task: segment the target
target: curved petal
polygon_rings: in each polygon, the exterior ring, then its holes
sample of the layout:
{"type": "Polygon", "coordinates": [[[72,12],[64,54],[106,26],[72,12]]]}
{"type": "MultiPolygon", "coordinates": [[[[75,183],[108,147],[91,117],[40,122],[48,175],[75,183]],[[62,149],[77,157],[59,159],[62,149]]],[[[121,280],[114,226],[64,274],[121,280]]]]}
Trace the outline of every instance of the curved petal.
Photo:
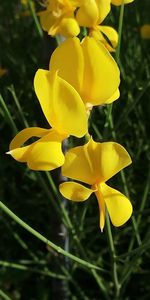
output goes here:
{"type": "Polygon", "coordinates": [[[109,104],[113,102],[119,98],[120,96],[120,92],[118,88],[113,95],[105,102],[105,104],[109,104]]]}
{"type": "Polygon", "coordinates": [[[77,36],[80,32],[80,28],[76,20],[74,19],[76,18],[70,17],[63,17],[59,24],[59,28],[58,33],[59,33],[64,36],[66,37],[70,37],[77,36]]]}
{"type": "Polygon", "coordinates": [[[89,31],[89,36],[94,38],[97,42],[103,43],[103,44],[109,52],[113,52],[115,51],[113,47],[109,45],[111,44],[109,43],[108,42],[106,38],[102,32],[100,31],[100,27],[102,26],[96,26],[94,29],[89,31]]]}
{"type": "Polygon", "coordinates": [[[12,149],[7,153],[9,154],[15,159],[20,162],[27,162],[27,163],[29,167],[30,168],[34,170],[52,170],[56,168],[61,166],[64,162],[64,156],[61,149],[61,143],[64,137],[60,135],[52,129],[48,130],[46,130],[39,128],[29,128],[22,130],[13,140],[10,145],[10,149],[12,149]],[[41,136],[41,137],[38,141],[34,142],[27,146],[20,147],[23,143],[33,136],[41,136]]]}
{"type": "Polygon", "coordinates": [[[16,148],[18,148],[23,145],[26,141],[33,137],[39,137],[39,138],[45,135],[50,131],[49,129],[45,129],[37,127],[29,127],[31,128],[26,128],[21,131],[14,137],[9,146],[10,151],[16,148]]]}
{"type": "Polygon", "coordinates": [[[99,158],[99,165],[96,167],[100,169],[99,170],[100,178],[99,176],[100,182],[104,182],[108,180],[116,174],[121,170],[131,164],[132,162],[131,158],[127,151],[126,151],[124,147],[117,143],[113,142],[104,142],[102,143],[97,143],[97,150],[95,153],[95,154],[97,157],[97,162],[99,158]]]}
{"type": "Polygon", "coordinates": [[[118,35],[117,31],[113,28],[109,26],[99,26],[100,31],[104,34],[105,34],[105,35],[111,43],[111,45],[114,47],[112,48],[116,48],[118,43],[118,35]]]}
{"type": "Polygon", "coordinates": [[[108,211],[112,224],[117,227],[122,225],[127,222],[130,217],[131,217],[132,211],[132,205],[128,198],[118,191],[112,188],[105,184],[101,184],[101,185],[100,189],[108,211]]]}
{"type": "Polygon", "coordinates": [[[83,59],[83,55],[82,50],[80,45],[80,41],[78,38],[74,37],[75,38],[70,38],[65,41],[56,48],[51,57],[50,62],[50,70],[55,71],[59,70],[58,71],[58,75],[72,85],[77,91],[80,94],[83,78],[83,66],[84,64],[83,59]]]}
{"type": "Polygon", "coordinates": [[[59,187],[60,193],[66,198],[73,201],[80,202],[78,201],[83,201],[87,200],[94,191],[78,183],[74,182],[65,182],[59,185],[59,187]]]}
{"type": "Polygon", "coordinates": [[[53,104],[52,106],[53,101],[54,87],[54,82],[55,74],[51,73],[50,72],[46,70],[38,69],[35,75],[34,80],[34,88],[39,101],[43,112],[49,124],[51,124],[51,120],[53,115],[53,104]]]}
{"type": "Polygon", "coordinates": [[[119,144],[112,142],[96,143],[91,138],[88,143],[83,146],[76,147],[67,152],[66,156],[65,163],[62,168],[63,175],[86,183],[92,185],[99,182],[105,182],[125,167],[131,164],[131,159],[124,147],[119,144]]]}
{"type": "Polygon", "coordinates": [[[53,25],[54,25],[57,20],[50,12],[46,10],[47,11],[43,11],[39,13],[41,25],[43,29],[43,30],[48,32],[53,25]]]}
{"type": "Polygon", "coordinates": [[[37,142],[33,145],[28,156],[28,160],[27,163],[29,168],[33,170],[39,170],[50,171],[59,167],[63,165],[64,161],[64,156],[61,147],[61,143],[63,139],[63,137],[58,134],[55,130],[52,129],[47,135],[43,137],[37,142]]]}
{"type": "Polygon", "coordinates": [[[102,22],[106,17],[110,11],[110,7],[111,9],[110,4],[111,0],[96,0],[97,5],[99,12],[99,18],[97,22],[97,24],[103,23],[102,22]]]}
{"type": "Polygon", "coordinates": [[[73,148],[66,153],[65,158],[65,162],[62,168],[62,174],[73,179],[81,181],[90,185],[92,185],[98,181],[100,175],[99,174],[99,169],[97,163],[99,163],[99,161],[97,161],[97,157],[95,156],[95,152],[97,147],[97,143],[96,143],[91,139],[88,143],[82,146],[77,147],[73,148]]]}
{"type": "MultiPolygon", "coordinates": [[[[118,6],[122,4],[123,0],[111,0],[111,3],[114,5],[118,6]]],[[[124,0],[124,4],[128,4],[134,1],[135,0],[124,0]]]]}
{"type": "Polygon", "coordinates": [[[58,76],[56,72],[42,70],[38,70],[36,74],[34,84],[35,82],[35,89],[44,113],[52,127],[62,134],[64,133],[68,135],[73,135],[78,137],[82,137],[87,133],[88,129],[87,114],[82,100],[79,95],[76,91],[69,83],[58,76]]]}
{"type": "Polygon", "coordinates": [[[88,102],[94,105],[98,105],[103,104],[112,96],[117,89],[119,85],[120,81],[120,74],[119,69],[115,61],[102,43],[98,43],[94,38],[90,37],[86,37],[81,44],[83,52],[84,58],[84,74],[82,90],[81,97],[84,102],[88,102]],[[109,86],[108,84],[109,81],[109,86]]]}
{"type": "Polygon", "coordinates": [[[85,1],[83,5],[78,9],[76,14],[76,18],[80,26],[91,27],[92,27],[97,24],[97,22],[99,14],[98,8],[95,0],[87,0],[89,1],[85,1]]]}

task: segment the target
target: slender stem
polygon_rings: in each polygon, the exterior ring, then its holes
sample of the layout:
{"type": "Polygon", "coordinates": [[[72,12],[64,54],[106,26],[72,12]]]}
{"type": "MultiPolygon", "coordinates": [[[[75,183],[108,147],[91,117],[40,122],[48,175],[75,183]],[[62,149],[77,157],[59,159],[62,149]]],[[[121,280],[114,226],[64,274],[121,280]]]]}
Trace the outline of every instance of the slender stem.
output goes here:
{"type": "Polygon", "coordinates": [[[38,33],[41,38],[43,37],[43,31],[42,30],[38,19],[36,13],[34,6],[34,4],[32,0],[28,0],[28,2],[31,12],[33,18],[35,23],[36,27],[38,33]]]}
{"type": "MultiPolygon", "coordinates": [[[[71,232],[73,239],[78,247],[81,254],[86,261],[87,259],[87,257],[85,251],[82,246],[71,221],[69,217],[68,213],[65,207],[61,201],[58,191],[54,182],[50,174],[51,173],[46,172],[49,182],[55,195],[59,201],[60,203],[60,208],[61,206],[63,216],[67,224],[67,225],[71,232]]],[[[101,279],[97,273],[93,268],[91,268],[91,272],[102,292],[106,299],[108,299],[107,294],[106,288],[105,287],[101,279]]]]}
{"type": "Polygon", "coordinates": [[[91,268],[94,269],[105,271],[103,269],[96,266],[86,261],[79,258],[64,250],[60,247],[55,244],[46,238],[41,234],[39,232],[35,230],[26,223],[16,215],[5,205],[0,201],[0,208],[7,214],[16,222],[21,226],[24,228],[33,235],[43,242],[49,246],[53,249],[60,254],[61,254],[84,266],[91,269],[91,268]]]}
{"type": "Polygon", "coordinates": [[[4,261],[0,261],[0,266],[7,268],[11,268],[20,270],[29,272],[28,271],[40,274],[45,276],[49,276],[55,278],[63,280],[65,279],[66,281],[67,277],[61,274],[59,274],[52,272],[48,270],[44,271],[46,270],[40,270],[32,267],[32,268],[25,265],[20,264],[11,262],[4,261]]]}
{"type": "Polygon", "coordinates": [[[120,291],[121,286],[118,279],[117,267],[116,256],[114,244],[113,239],[111,228],[109,217],[107,211],[106,213],[106,224],[108,240],[109,246],[110,254],[112,261],[112,275],[115,289],[115,293],[116,297],[115,299],[119,299],[120,291]]]}
{"type": "Polygon", "coordinates": [[[118,34],[118,45],[116,51],[116,60],[119,64],[120,56],[120,50],[121,46],[122,32],[123,25],[124,9],[124,0],[122,0],[122,3],[120,9],[119,21],[118,34]]]}
{"type": "Polygon", "coordinates": [[[8,300],[12,300],[12,298],[11,298],[7,295],[5,294],[7,293],[3,292],[0,288],[0,295],[2,298],[0,299],[8,300]]]}
{"type": "Polygon", "coordinates": [[[6,105],[4,100],[1,94],[0,95],[0,103],[6,116],[6,120],[7,118],[9,125],[10,123],[10,128],[11,126],[15,135],[18,131],[14,121],[13,120],[10,112],[6,105]]]}

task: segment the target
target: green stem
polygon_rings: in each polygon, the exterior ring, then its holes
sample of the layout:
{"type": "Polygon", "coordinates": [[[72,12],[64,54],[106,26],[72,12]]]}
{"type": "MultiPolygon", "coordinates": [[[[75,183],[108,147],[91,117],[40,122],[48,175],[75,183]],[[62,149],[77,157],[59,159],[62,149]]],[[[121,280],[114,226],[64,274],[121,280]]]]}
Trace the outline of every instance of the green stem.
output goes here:
{"type": "Polygon", "coordinates": [[[0,299],[8,300],[12,300],[12,298],[10,298],[7,294],[6,296],[6,292],[5,294],[0,288],[0,295],[2,298],[0,299]]]}
{"type": "Polygon", "coordinates": [[[120,55],[121,44],[122,34],[123,23],[124,11],[124,0],[122,0],[122,3],[120,9],[119,21],[118,34],[118,45],[116,51],[116,59],[117,63],[119,63],[120,55]]]}
{"type": "Polygon", "coordinates": [[[32,16],[34,20],[36,27],[38,33],[41,38],[43,37],[43,31],[42,30],[38,19],[36,13],[33,2],[32,0],[28,0],[29,7],[31,11],[32,16]]]}
{"type": "MultiPolygon", "coordinates": [[[[53,180],[50,174],[51,173],[46,172],[48,179],[54,193],[58,200],[60,204],[61,210],[62,208],[62,213],[65,221],[66,221],[68,228],[71,232],[73,239],[78,247],[81,254],[86,261],[87,259],[87,257],[85,251],[82,246],[74,228],[72,223],[70,219],[67,211],[62,202],[60,198],[59,193],[53,180]]],[[[106,299],[108,299],[107,294],[107,293],[106,289],[101,279],[97,273],[93,268],[91,268],[91,272],[102,292],[106,299]]],[[[104,272],[106,271],[104,270],[103,270],[104,272]]]]}
{"type": "Polygon", "coordinates": [[[115,290],[115,294],[116,298],[114,299],[119,299],[120,291],[121,286],[118,279],[117,267],[116,256],[114,244],[113,239],[111,228],[109,217],[107,211],[106,213],[106,224],[107,232],[109,247],[110,254],[112,261],[112,274],[115,290]]]}
{"type": "Polygon", "coordinates": [[[86,261],[79,258],[64,250],[60,247],[55,244],[46,238],[37,231],[35,230],[26,223],[16,215],[5,205],[0,201],[0,208],[16,222],[21,226],[27,230],[29,232],[40,240],[49,246],[53,249],[60,254],[61,254],[82,265],[88,268],[96,269],[101,270],[103,271],[104,270],[86,261]]]}
{"type": "Polygon", "coordinates": [[[9,126],[12,127],[13,131],[13,132],[15,135],[18,131],[14,121],[13,120],[11,114],[8,109],[3,98],[1,94],[0,95],[0,103],[5,114],[7,122],[11,125],[9,126]]]}
{"type": "Polygon", "coordinates": [[[48,270],[44,271],[45,270],[40,270],[35,268],[35,270],[32,266],[32,268],[25,265],[20,264],[11,262],[4,261],[0,261],[0,266],[4,267],[5,268],[11,268],[20,270],[24,271],[37,273],[45,276],[49,276],[55,278],[63,280],[66,279],[64,280],[68,279],[64,275],[55,273],[48,270]]]}

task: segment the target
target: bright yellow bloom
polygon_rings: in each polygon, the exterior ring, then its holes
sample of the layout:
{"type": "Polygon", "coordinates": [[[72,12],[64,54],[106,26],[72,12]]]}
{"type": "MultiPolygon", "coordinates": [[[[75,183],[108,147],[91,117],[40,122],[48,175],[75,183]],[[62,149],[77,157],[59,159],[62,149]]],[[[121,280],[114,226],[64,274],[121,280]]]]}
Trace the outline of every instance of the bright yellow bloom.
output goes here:
{"type": "Polygon", "coordinates": [[[99,41],[104,44],[108,51],[113,52],[114,52],[116,47],[117,47],[118,41],[118,35],[117,31],[113,28],[109,26],[99,25],[92,29],[90,29],[89,36],[90,36],[94,38],[98,41],[99,41]],[[107,35],[107,40],[106,38],[107,35]]]}
{"type": "Polygon", "coordinates": [[[110,10],[111,6],[110,0],[87,0],[89,1],[84,1],[83,5],[78,9],[76,16],[76,18],[80,26],[85,26],[90,28],[89,32],[89,36],[93,37],[97,40],[103,43],[109,51],[114,51],[114,49],[117,45],[118,41],[118,35],[117,33],[112,27],[108,26],[99,26],[99,24],[101,24],[108,14],[110,10]],[[107,38],[109,41],[109,43],[108,43],[107,38]]]}
{"type": "Polygon", "coordinates": [[[140,30],[141,36],[143,39],[150,39],[150,24],[146,24],[142,26],[140,30]]]}
{"type": "Polygon", "coordinates": [[[96,143],[91,138],[88,143],[83,146],[76,147],[68,151],[65,158],[65,162],[62,168],[62,174],[72,179],[80,181],[91,186],[92,187],[88,188],[83,185],[76,182],[71,182],[71,181],[63,183],[59,186],[60,191],[64,197],[70,200],[75,201],[83,201],[87,200],[89,196],[94,192],[98,201],[100,212],[100,228],[102,232],[105,224],[105,205],[107,209],[110,216],[111,221],[114,226],[120,226],[124,224],[130,217],[132,213],[132,206],[129,200],[122,194],[118,191],[108,186],[105,182],[125,167],[131,164],[131,159],[129,155],[125,149],[120,144],[113,142],[96,143]]]}
{"type": "Polygon", "coordinates": [[[80,95],[86,107],[108,103],[110,103],[117,99],[119,95],[118,89],[120,81],[120,74],[119,69],[115,61],[107,50],[102,44],[96,42],[94,38],[90,37],[85,37],[80,44],[79,38],[74,37],[67,40],[60,45],[53,53],[51,57],[50,64],[50,69],[54,71],[58,70],[59,76],[71,84],[76,90],[80,95]]]}
{"type": "Polygon", "coordinates": [[[79,26],[77,22],[74,17],[74,12],[79,5],[80,5],[82,1],[76,0],[51,0],[47,2],[46,6],[47,4],[46,10],[40,13],[40,17],[41,23],[43,30],[47,31],[49,35],[56,36],[54,35],[60,34],[67,37],[72,36],[76,36],[79,34],[80,30],[79,26]]]}
{"type": "Polygon", "coordinates": [[[61,142],[70,135],[73,135],[80,138],[87,133],[87,114],[83,103],[79,95],[73,87],[67,82],[58,76],[57,72],[48,71],[39,69],[35,75],[34,84],[35,90],[45,117],[52,128],[46,129],[36,127],[26,128],[16,135],[10,144],[10,150],[8,153],[19,162],[26,162],[29,168],[35,170],[52,170],[64,164],[64,156],[61,147],[61,142]],[[21,146],[32,137],[38,137],[39,139],[29,145],[21,146]]]}
{"type": "Polygon", "coordinates": [[[134,0],[111,0],[111,3],[117,6],[121,5],[123,2],[124,1],[124,4],[128,4],[134,1],[134,0]]]}
{"type": "Polygon", "coordinates": [[[78,10],[76,14],[76,18],[80,26],[84,26],[86,27],[93,28],[97,25],[101,23],[106,17],[110,11],[111,6],[110,4],[110,0],[86,0],[88,1],[84,1],[80,8],[78,10]]]}

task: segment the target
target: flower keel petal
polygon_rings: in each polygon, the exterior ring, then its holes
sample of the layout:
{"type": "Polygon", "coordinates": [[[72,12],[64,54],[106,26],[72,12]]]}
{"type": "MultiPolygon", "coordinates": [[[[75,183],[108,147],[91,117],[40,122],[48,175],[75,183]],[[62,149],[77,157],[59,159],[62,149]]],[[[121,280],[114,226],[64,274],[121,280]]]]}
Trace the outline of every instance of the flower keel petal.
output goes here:
{"type": "Polygon", "coordinates": [[[66,198],[73,201],[80,202],[78,201],[83,201],[87,200],[94,191],[94,190],[87,188],[84,186],[78,183],[74,182],[66,182],[59,185],[59,189],[62,195],[66,198]]]}

